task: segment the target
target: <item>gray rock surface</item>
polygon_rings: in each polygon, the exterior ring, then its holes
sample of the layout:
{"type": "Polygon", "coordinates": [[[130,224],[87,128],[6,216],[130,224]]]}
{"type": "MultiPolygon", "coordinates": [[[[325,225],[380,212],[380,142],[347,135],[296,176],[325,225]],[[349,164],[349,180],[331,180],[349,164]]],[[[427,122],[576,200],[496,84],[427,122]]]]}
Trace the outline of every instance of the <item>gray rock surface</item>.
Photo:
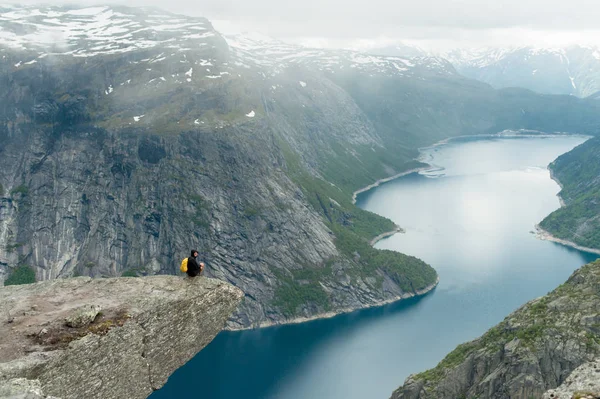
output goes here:
{"type": "MultiPolygon", "coordinates": [[[[73,313],[65,318],[65,323],[68,327],[77,328],[83,327],[88,325],[94,321],[99,314],[101,310],[101,306],[95,305],[87,305],[75,310],[73,313]]],[[[44,329],[39,333],[43,335],[47,333],[47,329],[44,329]]]]}
{"type": "MultiPolygon", "coordinates": [[[[35,6],[11,13],[19,20],[0,20],[0,28],[12,33],[19,25],[55,29],[57,23],[83,27],[66,49],[38,49],[34,35],[25,36],[33,41],[14,48],[0,43],[4,60],[0,65],[0,112],[0,281],[22,264],[33,267],[38,281],[76,276],[117,277],[125,273],[136,275],[178,274],[179,264],[192,248],[200,251],[206,275],[231,283],[246,292],[246,299],[227,324],[232,329],[274,324],[381,304],[417,293],[435,282],[436,273],[422,262],[388,253],[375,253],[356,248],[395,227],[392,222],[360,210],[351,204],[353,190],[422,165],[414,161],[418,148],[452,136],[525,128],[582,133],[597,131],[600,103],[511,90],[496,91],[487,85],[462,77],[444,60],[424,56],[410,61],[343,52],[297,50],[291,57],[268,44],[246,51],[225,40],[206,19],[126,7],[107,7],[102,11],[73,15],[67,7],[58,9],[35,6]],[[94,31],[97,24],[107,24],[107,35],[99,38],[94,31]],[[111,36],[113,30],[125,31],[111,36]]],[[[27,40],[15,30],[14,40],[27,40]]]]}
{"type": "Polygon", "coordinates": [[[0,398],[9,399],[48,399],[52,398],[43,394],[39,380],[30,380],[23,378],[16,378],[6,382],[0,382],[0,398]]]}
{"type": "Polygon", "coordinates": [[[600,260],[581,268],[572,275],[567,282],[546,296],[530,302],[511,314],[501,323],[476,340],[460,345],[452,352],[434,369],[408,377],[404,385],[393,393],[392,399],[445,399],[468,398],[491,399],[520,399],[541,398],[545,392],[563,384],[568,390],[569,384],[567,378],[579,366],[596,358],[600,352],[600,260]]]}
{"type": "Polygon", "coordinates": [[[543,399],[595,399],[600,398],[600,360],[596,359],[595,361],[589,362],[582,365],[575,369],[571,374],[558,388],[550,390],[544,394],[543,399]]]}
{"type": "MultiPolygon", "coordinates": [[[[34,268],[38,281],[76,276],[117,277],[125,273],[141,275],[179,274],[179,263],[195,248],[206,263],[205,275],[227,281],[243,290],[248,296],[227,324],[232,329],[288,322],[292,319],[370,306],[412,295],[435,281],[435,273],[423,284],[358,262],[338,249],[331,221],[350,230],[356,219],[334,200],[317,209],[310,201],[311,189],[307,176],[334,189],[348,203],[352,192],[344,192],[320,173],[328,159],[367,150],[369,155],[386,150],[381,137],[349,94],[321,73],[303,68],[275,75],[268,68],[238,58],[207,21],[187,18],[196,27],[203,24],[207,38],[185,47],[194,49],[156,63],[148,60],[173,52],[167,44],[118,56],[97,56],[91,65],[86,58],[62,57],[58,63],[47,57],[16,71],[13,64],[0,65],[0,73],[14,74],[14,79],[0,81],[0,102],[10,104],[1,110],[0,120],[17,120],[23,114],[24,123],[0,123],[0,279],[22,263],[34,268]],[[295,309],[286,309],[285,298],[278,297],[286,284],[301,289],[306,278],[295,278],[304,270],[322,275],[310,282],[328,301],[293,303],[295,309]],[[28,103],[40,90],[47,94],[35,104],[28,103]],[[304,186],[292,177],[302,172],[304,186]],[[332,151],[342,145],[339,155],[332,151]],[[185,75],[192,68],[192,78],[185,75]],[[253,109],[255,117],[246,116],[253,109]],[[115,90],[106,95],[109,86],[115,90]]],[[[385,173],[397,173],[409,158],[399,157],[382,165],[362,163],[377,172],[363,171],[352,187],[370,183],[385,173]]],[[[174,30],[160,35],[172,35],[179,44],[183,31],[174,30]]],[[[144,10],[128,9],[126,15],[139,16],[144,10]]],[[[436,68],[423,68],[419,74],[438,73],[436,68]]],[[[387,229],[375,229],[370,239],[387,229]]],[[[334,174],[344,173],[341,165],[334,174]]]]}
{"type": "Polygon", "coordinates": [[[0,348],[0,392],[19,392],[30,395],[49,395],[63,398],[144,398],[164,384],[171,373],[188,361],[212,340],[241,301],[243,294],[239,289],[220,281],[201,277],[194,279],[171,276],[153,276],[141,278],[96,279],[84,278],[63,279],[22,286],[13,286],[0,289],[0,315],[10,314],[14,319],[11,324],[3,320],[0,326],[0,334],[3,338],[0,348]],[[77,329],[64,326],[64,317],[80,307],[82,302],[94,303],[103,308],[102,314],[92,323],[77,329]],[[41,329],[47,329],[47,334],[39,335],[41,329]]]}

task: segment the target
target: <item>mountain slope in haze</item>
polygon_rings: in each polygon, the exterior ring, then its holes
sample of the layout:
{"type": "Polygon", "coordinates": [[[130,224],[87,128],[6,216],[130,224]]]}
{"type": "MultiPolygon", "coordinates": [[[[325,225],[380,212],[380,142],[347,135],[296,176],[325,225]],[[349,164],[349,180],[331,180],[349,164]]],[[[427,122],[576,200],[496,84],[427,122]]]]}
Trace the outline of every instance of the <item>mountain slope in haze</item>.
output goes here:
{"type": "Polygon", "coordinates": [[[582,247],[600,250],[600,140],[596,138],[582,144],[568,153],[562,155],[549,166],[555,179],[561,184],[562,188],[560,195],[564,202],[564,206],[551,214],[540,223],[540,227],[560,239],[572,242],[582,247]]]}
{"type": "Polygon", "coordinates": [[[493,90],[491,86],[462,77],[443,59],[371,56],[350,52],[310,52],[250,37],[233,39],[221,36],[206,19],[178,16],[153,9],[118,7],[71,8],[65,7],[16,7],[0,12],[0,232],[0,273],[7,277],[18,266],[32,266],[38,280],[84,275],[96,277],[127,275],[174,274],[191,248],[198,249],[207,264],[206,274],[234,284],[246,293],[244,302],[229,323],[230,329],[264,325],[370,306],[425,292],[436,283],[436,271],[416,258],[389,251],[374,250],[368,243],[375,236],[397,228],[391,221],[356,208],[351,202],[352,191],[378,180],[416,167],[417,148],[451,136],[517,129],[530,129],[595,134],[600,120],[600,104],[572,97],[540,96],[526,90],[493,90]],[[53,47],[38,39],[49,32],[65,32],[53,47]]]}
{"type": "Polygon", "coordinates": [[[476,49],[472,50],[458,49],[447,52],[442,55],[452,62],[459,72],[465,76],[485,82],[496,88],[515,87],[520,87],[547,94],[567,94],[582,97],[586,97],[600,91],[600,50],[595,47],[572,46],[564,48],[540,48],[526,47],[509,49],[505,48],[476,49]]]}
{"type": "Polygon", "coordinates": [[[381,164],[379,155],[390,154],[368,121],[346,93],[324,77],[298,65],[280,71],[236,55],[206,20],[164,14],[158,27],[148,10],[120,8],[74,9],[58,8],[12,10],[2,28],[14,31],[2,48],[2,161],[1,258],[4,273],[24,263],[34,267],[38,280],[86,274],[95,277],[134,274],[176,273],[180,259],[196,247],[208,264],[207,274],[229,281],[246,291],[246,300],[229,326],[241,327],[372,305],[421,292],[436,283],[436,271],[415,258],[370,248],[369,239],[397,227],[390,221],[353,207],[350,192],[324,179],[320,172],[333,147],[344,150],[344,161],[353,159],[354,187],[369,183],[383,174],[405,168],[406,157],[381,164]],[[50,51],[32,37],[28,42],[17,34],[25,29],[43,33],[51,18],[51,26],[92,26],[114,35],[85,31],[64,38],[62,48],[50,51]],[[367,154],[362,167],[355,164],[361,153],[367,154]]]}
{"type": "Polygon", "coordinates": [[[600,260],[578,269],[568,281],[547,295],[527,303],[479,338],[461,345],[448,355],[433,369],[408,377],[403,386],[393,393],[392,399],[423,399],[427,398],[446,399],[466,398],[495,399],[520,399],[541,398],[546,391],[560,386],[577,367],[596,358],[600,352],[600,334],[598,310],[600,303],[598,288],[600,281],[600,260]]]}

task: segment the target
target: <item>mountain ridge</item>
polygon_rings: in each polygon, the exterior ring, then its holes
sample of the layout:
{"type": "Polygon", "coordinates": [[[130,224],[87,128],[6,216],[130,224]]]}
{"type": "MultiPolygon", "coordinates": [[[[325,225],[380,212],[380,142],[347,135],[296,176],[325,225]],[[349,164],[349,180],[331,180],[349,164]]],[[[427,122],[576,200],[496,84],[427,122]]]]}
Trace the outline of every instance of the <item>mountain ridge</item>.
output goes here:
{"type": "MultiPolygon", "coordinates": [[[[247,295],[227,326],[232,329],[271,324],[374,305],[422,291],[436,282],[436,271],[418,259],[390,251],[374,250],[369,243],[373,238],[397,228],[392,221],[354,207],[351,193],[380,179],[420,167],[417,148],[454,136],[498,132],[508,129],[597,133],[600,103],[564,96],[541,96],[526,90],[493,90],[489,85],[462,77],[444,62],[408,61],[403,72],[391,64],[402,62],[394,57],[366,57],[359,66],[353,53],[310,54],[283,64],[254,62],[201,20],[166,14],[167,28],[144,30],[149,46],[138,48],[120,36],[102,39],[99,48],[90,45],[87,34],[73,37],[65,53],[47,55],[28,65],[32,52],[0,46],[0,99],[4,105],[0,113],[0,274],[5,278],[19,266],[31,266],[39,279],[62,278],[80,275],[100,277],[178,273],[179,261],[195,247],[207,263],[206,274],[237,285],[247,295]],[[113,51],[122,44],[122,53],[78,56],[87,52],[113,51]],[[197,20],[204,30],[199,36],[188,37],[197,20]]],[[[141,11],[121,9],[108,20],[131,25],[122,35],[133,34],[144,20],[141,11]]],[[[15,24],[0,21],[2,29],[15,30],[15,24]]],[[[39,25],[48,16],[36,16],[33,21],[39,25]]],[[[268,56],[257,51],[258,62],[268,56]]],[[[61,17],[66,24],[72,16],[61,17]]]]}
{"type": "Polygon", "coordinates": [[[600,70],[600,51],[598,47],[573,45],[564,47],[553,48],[525,46],[512,48],[468,49],[459,49],[446,52],[441,55],[450,60],[460,73],[466,76],[486,82],[496,88],[513,87],[524,87],[540,93],[553,94],[566,94],[581,97],[587,97],[597,93],[600,89],[598,74],[600,70]]]}

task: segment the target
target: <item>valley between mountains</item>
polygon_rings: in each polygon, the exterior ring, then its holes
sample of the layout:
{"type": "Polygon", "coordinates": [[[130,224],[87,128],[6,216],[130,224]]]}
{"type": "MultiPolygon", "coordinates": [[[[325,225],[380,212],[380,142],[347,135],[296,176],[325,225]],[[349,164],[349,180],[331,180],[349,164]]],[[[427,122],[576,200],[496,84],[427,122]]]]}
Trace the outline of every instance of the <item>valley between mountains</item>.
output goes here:
{"type": "Polygon", "coordinates": [[[180,260],[196,247],[207,264],[207,275],[232,283],[245,292],[245,299],[227,325],[233,329],[280,323],[384,303],[425,290],[437,281],[436,271],[418,259],[390,251],[375,250],[368,244],[374,237],[397,228],[391,221],[353,206],[352,192],[382,178],[422,166],[415,160],[417,148],[453,136],[523,129],[594,134],[600,118],[599,105],[591,99],[542,95],[521,89],[496,90],[486,84],[462,77],[445,58],[376,56],[343,50],[306,50],[276,42],[262,42],[252,38],[224,37],[206,19],[180,16],[153,9],[118,7],[80,8],[31,6],[2,8],[0,15],[0,99],[0,272],[5,279],[18,268],[32,268],[37,280],[82,276],[101,277],[132,275],[176,274],[180,260]]]}

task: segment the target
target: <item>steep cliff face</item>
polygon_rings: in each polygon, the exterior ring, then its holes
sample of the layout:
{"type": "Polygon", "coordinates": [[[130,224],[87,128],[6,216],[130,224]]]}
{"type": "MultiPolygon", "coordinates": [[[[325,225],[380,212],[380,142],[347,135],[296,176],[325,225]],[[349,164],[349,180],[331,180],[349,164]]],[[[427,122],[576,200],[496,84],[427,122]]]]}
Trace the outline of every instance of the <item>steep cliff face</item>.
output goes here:
{"type": "Polygon", "coordinates": [[[584,363],[591,361],[600,353],[600,295],[598,288],[600,281],[600,260],[581,268],[572,275],[567,282],[546,296],[530,302],[511,314],[501,323],[476,340],[461,345],[452,352],[434,369],[409,377],[404,385],[393,393],[392,399],[407,399],[430,398],[444,399],[469,398],[519,399],[540,398],[547,390],[555,388],[564,383],[573,370],[584,363]]]}
{"type": "Polygon", "coordinates": [[[378,179],[413,168],[417,147],[452,135],[495,132],[511,127],[586,132],[596,129],[600,105],[573,98],[540,96],[524,91],[495,91],[486,85],[463,78],[444,60],[421,58],[410,61],[395,57],[368,57],[353,53],[295,51],[280,58],[269,48],[243,51],[240,45],[225,40],[206,19],[178,16],[154,10],[119,7],[100,7],[91,9],[19,7],[0,13],[0,24],[7,33],[0,45],[0,219],[0,279],[20,265],[33,266],[38,280],[78,276],[102,276],[174,274],[191,248],[198,249],[207,264],[207,275],[232,283],[245,291],[246,299],[229,322],[230,328],[242,328],[374,305],[422,292],[436,283],[436,272],[420,260],[388,251],[374,251],[368,241],[397,227],[391,221],[357,209],[351,202],[351,192],[378,179]],[[64,27],[61,46],[38,42],[41,36],[64,27]]]}
{"type": "MultiPolygon", "coordinates": [[[[134,38],[139,24],[147,35],[136,39],[145,50],[125,39],[118,54],[110,49],[117,37],[105,37],[106,47],[98,46],[99,37],[77,38],[71,46],[77,53],[40,56],[32,50],[7,50],[3,64],[3,113],[1,154],[0,259],[2,273],[22,263],[34,267],[39,280],[84,275],[96,277],[177,273],[179,261],[193,248],[199,250],[209,275],[232,283],[247,292],[246,300],[229,323],[232,328],[280,322],[296,317],[368,306],[415,293],[435,283],[436,275],[431,268],[414,258],[389,256],[384,265],[368,259],[374,251],[364,244],[371,238],[395,227],[390,221],[356,210],[350,203],[351,194],[322,177],[326,159],[340,157],[350,168],[365,152],[372,157],[387,150],[358,107],[344,91],[319,74],[300,68],[277,72],[251,59],[238,58],[207,20],[164,15],[166,23],[157,27],[145,10],[104,8],[73,18],[70,9],[51,10],[66,26],[88,18],[91,24],[126,24],[134,38]],[[340,250],[334,227],[346,233],[351,243],[340,250]]],[[[369,182],[384,170],[394,171],[403,168],[406,158],[386,164],[367,158],[362,168],[355,168],[358,182],[369,182]]]]}
{"type": "Polygon", "coordinates": [[[155,276],[140,278],[92,279],[84,277],[43,282],[32,285],[8,287],[0,290],[0,313],[3,318],[0,329],[3,339],[0,348],[0,395],[31,393],[66,398],[146,398],[152,391],[162,387],[171,373],[184,364],[211,341],[222,328],[243,297],[239,289],[218,280],[202,278],[191,279],[171,276],[155,276]],[[82,305],[95,309],[89,322],[75,328],[65,326],[65,318],[80,314],[82,305]]]}
{"type": "Polygon", "coordinates": [[[561,156],[549,166],[555,178],[563,187],[559,194],[565,205],[551,214],[540,223],[540,227],[548,232],[558,239],[567,241],[584,248],[600,251],[600,140],[596,138],[589,140],[568,153],[561,156]]]}

